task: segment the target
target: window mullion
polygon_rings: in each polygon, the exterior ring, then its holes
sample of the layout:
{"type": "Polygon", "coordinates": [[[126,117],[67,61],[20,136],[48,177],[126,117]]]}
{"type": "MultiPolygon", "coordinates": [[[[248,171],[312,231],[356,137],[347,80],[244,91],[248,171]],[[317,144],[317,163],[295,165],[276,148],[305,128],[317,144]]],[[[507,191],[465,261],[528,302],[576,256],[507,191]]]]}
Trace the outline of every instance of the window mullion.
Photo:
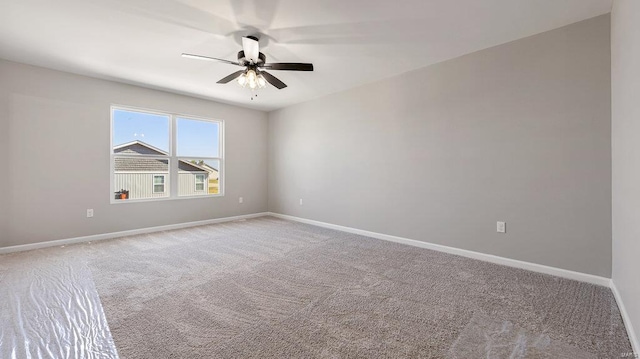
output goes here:
{"type": "Polygon", "coordinates": [[[177,155],[177,130],[176,132],[177,121],[176,116],[172,115],[171,117],[170,136],[171,136],[170,151],[171,156],[170,165],[169,181],[170,197],[177,198],[179,189],[178,190],[179,179],[178,175],[179,161],[177,155]]]}

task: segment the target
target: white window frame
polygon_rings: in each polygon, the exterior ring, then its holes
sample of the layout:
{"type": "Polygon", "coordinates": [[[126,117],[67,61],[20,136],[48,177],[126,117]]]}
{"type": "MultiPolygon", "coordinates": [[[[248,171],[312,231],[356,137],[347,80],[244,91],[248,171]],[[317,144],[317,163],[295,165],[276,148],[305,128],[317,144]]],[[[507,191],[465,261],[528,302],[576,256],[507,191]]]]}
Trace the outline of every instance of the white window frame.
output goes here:
{"type": "Polygon", "coordinates": [[[153,174],[152,179],[152,193],[155,194],[162,194],[166,193],[166,187],[167,183],[166,178],[166,174],[153,174]],[[161,184],[156,184],[155,182],[155,178],[157,177],[162,177],[162,179],[163,179],[161,184]],[[156,191],[156,185],[161,185],[163,186],[163,190],[161,191],[156,191]]]}
{"type": "Polygon", "coordinates": [[[194,191],[197,192],[203,192],[206,190],[208,194],[208,186],[207,179],[207,175],[202,173],[198,173],[194,175],[195,184],[194,191]],[[198,188],[198,184],[200,184],[197,177],[202,176],[203,179],[201,183],[203,187],[200,191],[198,188]]]}
{"type": "MultiPolygon", "coordinates": [[[[110,139],[109,143],[110,163],[110,203],[114,204],[172,200],[204,198],[220,197],[224,197],[225,187],[225,163],[224,159],[225,139],[225,121],[221,119],[216,119],[197,116],[175,112],[155,110],[129,106],[112,104],[110,108],[110,139]],[[165,174],[165,193],[168,192],[168,196],[154,198],[115,200],[113,195],[114,191],[115,161],[115,157],[128,157],[126,155],[120,154],[115,154],[113,150],[113,114],[117,110],[140,112],[169,117],[169,156],[145,155],[128,155],[140,158],[160,158],[169,160],[169,168],[168,179],[165,174]],[[218,123],[219,129],[218,153],[220,157],[177,157],[177,118],[218,123]],[[217,160],[219,165],[218,172],[218,193],[212,195],[208,191],[208,184],[205,177],[205,194],[191,195],[179,195],[179,164],[180,160],[194,160],[217,160]]],[[[160,193],[152,190],[152,193],[156,194],[160,193]]]]}
{"type": "Polygon", "coordinates": [[[188,195],[190,194],[182,195],[177,194],[181,198],[199,197],[218,196],[222,196],[223,194],[222,174],[224,165],[223,164],[223,151],[224,147],[223,143],[224,137],[224,130],[223,121],[219,120],[213,120],[195,116],[177,115],[174,119],[175,128],[174,143],[176,143],[176,155],[177,153],[177,119],[180,118],[185,120],[209,122],[214,122],[219,124],[219,146],[218,151],[219,157],[208,157],[186,156],[180,156],[176,157],[177,161],[182,160],[188,162],[193,160],[197,161],[202,160],[211,160],[218,161],[219,167],[218,171],[219,179],[218,178],[219,192],[216,194],[208,194],[208,182],[205,187],[206,194],[188,195]]]}

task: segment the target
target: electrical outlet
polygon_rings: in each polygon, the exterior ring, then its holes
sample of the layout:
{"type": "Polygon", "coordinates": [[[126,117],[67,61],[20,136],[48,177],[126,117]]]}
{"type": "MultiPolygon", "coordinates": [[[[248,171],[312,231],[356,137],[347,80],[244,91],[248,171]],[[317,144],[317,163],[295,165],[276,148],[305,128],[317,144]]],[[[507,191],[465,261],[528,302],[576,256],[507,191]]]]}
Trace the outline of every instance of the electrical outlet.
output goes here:
{"type": "Polygon", "coordinates": [[[506,233],[506,222],[498,221],[497,224],[497,232],[500,233],[506,233]]]}
{"type": "Polygon", "coordinates": [[[239,197],[239,203],[242,204],[243,202],[243,197],[239,197]]]}
{"type": "Polygon", "coordinates": [[[94,215],[94,210],[92,209],[87,209],[86,213],[86,217],[89,218],[93,217],[94,215]]]}
{"type": "Polygon", "coordinates": [[[303,199],[301,199],[303,198],[299,199],[299,205],[302,206],[303,204],[303,199]]]}

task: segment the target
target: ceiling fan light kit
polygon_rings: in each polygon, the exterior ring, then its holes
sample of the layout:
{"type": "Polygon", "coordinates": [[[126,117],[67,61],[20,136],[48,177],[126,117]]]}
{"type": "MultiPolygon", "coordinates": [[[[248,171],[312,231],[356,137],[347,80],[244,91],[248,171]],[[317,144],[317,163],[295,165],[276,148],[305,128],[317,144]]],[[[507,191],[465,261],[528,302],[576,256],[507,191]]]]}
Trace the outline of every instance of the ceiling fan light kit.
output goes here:
{"type": "Polygon", "coordinates": [[[266,80],[262,74],[257,74],[252,68],[241,74],[237,79],[238,84],[242,87],[248,87],[252,90],[259,89],[266,87],[266,80]]]}
{"type": "Polygon", "coordinates": [[[257,96],[256,90],[265,88],[268,83],[280,90],[288,86],[277,78],[264,70],[309,71],[313,71],[313,64],[309,63],[266,63],[266,56],[259,51],[259,47],[258,38],[252,36],[242,37],[243,49],[238,54],[237,62],[223,59],[191,54],[183,53],[182,56],[188,58],[219,62],[244,67],[246,68],[231,74],[218,81],[219,84],[225,84],[237,79],[237,83],[242,87],[247,88],[252,92],[251,101],[257,96]]]}

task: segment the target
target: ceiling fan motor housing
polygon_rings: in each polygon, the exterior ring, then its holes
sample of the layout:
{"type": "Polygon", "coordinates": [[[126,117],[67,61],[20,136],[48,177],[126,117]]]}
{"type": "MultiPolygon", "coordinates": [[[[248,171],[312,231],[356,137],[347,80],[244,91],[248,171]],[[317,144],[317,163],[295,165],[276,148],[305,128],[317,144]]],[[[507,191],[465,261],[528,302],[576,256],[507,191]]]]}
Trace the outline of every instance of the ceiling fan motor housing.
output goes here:
{"type": "MultiPolygon", "coordinates": [[[[246,66],[249,62],[251,62],[246,59],[245,54],[243,50],[239,51],[237,56],[238,62],[244,66],[246,66]]],[[[262,64],[266,63],[266,56],[261,52],[259,52],[258,59],[258,64],[262,64]]]]}

